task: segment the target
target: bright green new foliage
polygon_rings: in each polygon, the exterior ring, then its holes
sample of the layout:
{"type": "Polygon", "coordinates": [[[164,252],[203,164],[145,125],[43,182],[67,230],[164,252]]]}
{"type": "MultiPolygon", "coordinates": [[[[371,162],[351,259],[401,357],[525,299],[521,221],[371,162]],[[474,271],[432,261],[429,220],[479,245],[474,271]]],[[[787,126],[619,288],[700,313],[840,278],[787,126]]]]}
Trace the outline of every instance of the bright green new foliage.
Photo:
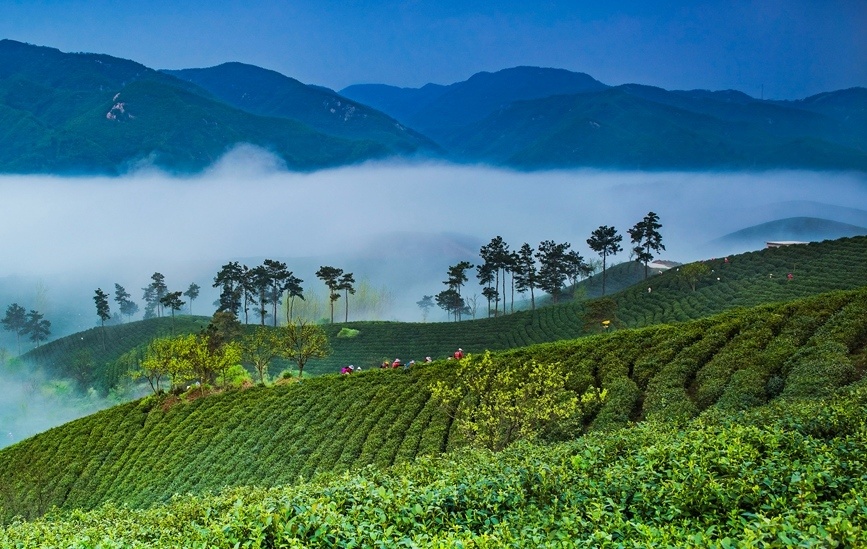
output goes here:
{"type": "Polygon", "coordinates": [[[575,373],[559,362],[545,363],[532,360],[527,363],[492,358],[490,351],[480,357],[469,356],[461,360],[450,380],[436,382],[431,389],[432,395],[455,421],[459,434],[476,446],[496,451],[504,448],[520,438],[531,439],[553,429],[558,422],[581,423],[584,409],[592,410],[594,405],[603,401],[608,393],[589,386],[583,394],[575,392],[571,387],[575,382],[575,373]]]}

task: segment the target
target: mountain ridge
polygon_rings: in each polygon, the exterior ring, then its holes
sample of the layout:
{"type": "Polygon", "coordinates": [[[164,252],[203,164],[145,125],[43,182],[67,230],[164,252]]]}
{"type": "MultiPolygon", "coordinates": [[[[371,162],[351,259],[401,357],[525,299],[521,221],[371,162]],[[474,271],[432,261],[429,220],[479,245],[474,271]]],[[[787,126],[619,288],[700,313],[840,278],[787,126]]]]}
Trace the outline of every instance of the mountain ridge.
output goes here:
{"type": "Polygon", "coordinates": [[[782,168],[867,171],[867,88],[827,91],[796,101],[762,100],[735,90],[669,90],[638,84],[609,86],[584,73],[561,69],[523,66],[475,74],[463,82],[406,89],[380,84],[353,85],[337,92],[321,86],[308,85],[274,71],[233,61],[209,68],[157,71],[134,61],[98,54],[71,52],[0,39],[0,173],[99,173],[119,175],[147,163],[171,171],[194,172],[203,170],[235,146],[248,143],[274,153],[290,170],[309,171],[385,158],[428,159],[487,164],[521,170],[540,170],[584,167],[653,170],[761,170],[782,168]]]}
{"type": "Polygon", "coordinates": [[[303,171],[353,163],[394,154],[388,145],[373,138],[351,139],[329,136],[292,119],[258,116],[232,107],[196,85],[127,60],[99,54],[72,54],[53,49],[2,39],[0,48],[0,129],[0,165],[0,170],[13,173],[100,173],[119,175],[143,162],[173,171],[192,172],[204,169],[237,145],[247,143],[262,147],[279,157],[288,168],[303,171]]]}

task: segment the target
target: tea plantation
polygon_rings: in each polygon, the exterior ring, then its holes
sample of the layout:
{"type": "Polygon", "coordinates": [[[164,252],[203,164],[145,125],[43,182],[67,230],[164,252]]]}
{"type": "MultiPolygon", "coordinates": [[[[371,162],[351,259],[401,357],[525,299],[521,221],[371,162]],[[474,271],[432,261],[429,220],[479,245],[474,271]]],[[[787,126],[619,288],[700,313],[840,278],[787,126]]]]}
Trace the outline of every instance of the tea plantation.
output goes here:
{"type": "Polygon", "coordinates": [[[546,446],[519,444],[497,454],[476,450],[423,458],[389,470],[367,467],[305,483],[268,488],[233,488],[214,495],[185,495],[140,511],[111,503],[89,512],[76,511],[28,522],[16,521],[0,529],[0,543],[6,547],[153,548],[390,547],[685,547],[861,547],[867,537],[867,478],[864,474],[867,451],[867,386],[862,382],[832,399],[782,401],[771,409],[725,421],[697,421],[681,431],[654,422],[609,433],[592,433],[574,441],[546,446]]]}
{"type": "Polygon", "coordinates": [[[746,535],[827,541],[864,528],[865,391],[862,380],[867,364],[867,289],[830,293],[788,303],[736,310],[698,321],[615,332],[494,353],[495,368],[519,373],[533,360],[570,373],[570,389],[579,395],[594,387],[605,391],[605,401],[559,438],[574,441],[547,447],[522,445],[503,454],[463,453],[439,459],[441,452],[463,447],[450,416],[429,396],[431,383],[453,381],[457,363],[445,360],[404,370],[374,370],[348,376],[328,375],[273,387],[257,387],[198,398],[152,397],[110,409],[51,430],[0,451],[0,505],[7,524],[16,514],[31,519],[57,508],[44,522],[9,524],[5,536],[76,547],[126,546],[131,531],[157,546],[183,531],[189,542],[233,546],[232,538],[260,539],[261,546],[312,544],[366,546],[374,539],[444,547],[462,541],[476,547],[532,541],[555,544],[559,536],[597,541],[654,540],[696,546],[746,535]],[[207,492],[247,485],[262,486],[206,497],[207,492]],[[101,506],[108,502],[137,509],[154,508],[134,513],[101,506]],[[75,509],[96,510],[91,514],[67,513],[75,509]],[[432,457],[409,466],[419,455],[432,457]],[[172,501],[182,493],[200,494],[172,501]]]}
{"type": "MultiPolygon", "coordinates": [[[[705,261],[709,272],[697,280],[695,292],[675,268],[611,296],[613,300],[612,317],[616,327],[635,327],[697,319],[734,308],[786,301],[834,290],[859,288],[867,282],[867,237],[854,237],[831,241],[764,250],[705,261]]],[[[477,353],[487,350],[500,350],[584,336],[595,330],[595,324],[588,330],[585,324],[587,310],[595,301],[576,301],[492,318],[453,323],[352,322],[325,326],[334,352],[327,359],[310,361],[305,371],[314,374],[337,372],[341,366],[352,364],[367,368],[395,358],[420,360],[427,356],[441,358],[449,355],[458,347],[477,353]],[[343,327],[358,331],[354,337],[337,337],[343,327]]],[[[154,336],[170,334],[170,319],[162,318],[107,328],[106,350],[103,350],[100,330],[93,329],[49,343],[25,355],[59,376],[67,372],[70,358],[83,350],[91,355],[94,372],[92,378],[96,388],[107,390],[121,379],[128,366],[115,362],[124,352],[147,344],[154,336]]],[[[203,317],[177,317],[175,321],[175,333],[198,332],[209,320],[203,317]]],[[[277,373],[287,364],[276,364],[271,371],[277,373]]]]}

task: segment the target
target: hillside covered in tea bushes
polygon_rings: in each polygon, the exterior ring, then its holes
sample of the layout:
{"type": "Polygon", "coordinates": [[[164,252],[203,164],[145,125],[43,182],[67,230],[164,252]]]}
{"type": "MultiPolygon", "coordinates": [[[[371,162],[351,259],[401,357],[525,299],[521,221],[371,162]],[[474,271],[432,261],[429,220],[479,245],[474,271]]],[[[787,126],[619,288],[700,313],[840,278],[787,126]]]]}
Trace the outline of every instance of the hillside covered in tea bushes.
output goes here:
{"type": "Polygon", "coordinates": [[[858,547],[867,536],[867,484],[865,480],[867,389],[862,382],[834,398],[783,400],[767,409],[736,416],[730,421],[698,421],[681,430],[654,422],[606,433],[592,433],[574,441],[550,445],[519,444],[499,453],[471,449],[419,460],[390,469],[362,468],[312,481],[269,488],[231,488],[213,495],[185,495],[140,511],[113,502],[90,512],[59,513],[33,522],[17,521],[0,529],[0,543],[9,547],[257,548],[280,547],[637,547],[858,547]]]}
{"type": "MultiPolygon", "coordinates": [[[[272,387],[258,387],[202,397],[153,397],[122,405],[58,427],[0,451],[0,504],[5,522],[17,514],[31,519],[51,510],[93,509],[108,501],[137,508],[167,502],[174,494],[203,492],[244,485],[275,486],[312,478],[318,474],[351,471],[370,465],[376,470],[464,446],[466,440],[457,432],[452,418],[431,396],[430,388],[435,382],[454,383],[464,364],[483,358],[477,354],[459,363],[445,360],[404,370],[374,370],[348,376],[329,375],[272,387]]],[[[819,403],[863,378],[867,363],[867,289],[825,294],[788,303],[731,311],[706,319],[673,325],[661,325],[493,353],[492,383],[521,378],[532,364],[541,364],[561,376],[575,396],[595,390],[605,395],[598,406],[583,408],[543,435],[549,440],[568,440],[587,432],[613,432],[639,421],[684,426],[697,417],[713,419],[752,410],[760,417],[787,403],[819,403]]],[[[830,423],[823,433],[837,429],[830,423]]]]}
{"type": "MultiPolygon", "coordinates": [[[[705,261],[709,272],[698,280],[694,291],[677,269],[672,269],[610,296],[611,302],[604,302],[601,310],[613,320],[615,328],[636,327],[702,318],[730,309],[791,300],[830,291],[858,288],[867,282],[867,237],[854,237],[831,241],[763,250],[705,261]]],[[[450,355],[458,347],[477,353],[486,350],[500,350],[583,336],[599,330],[600,325],[586,313],[600,300],[576,301],[490,318],[453,323],[350,322],[324,326],[334,352],[326,359],[311,361],[305,371],[311,374],[334,373],[342,366],[353,364],[367,369],[398,356],[405,362],[430,356],[436,359],[450,355]]],[[[91,370],[87,382],[103,392],[123,380],[130,365],[117,359],[134,348],[143,349],[154,337],[171,335],[171,319],[163,318],[107,327],[104,348],[100,329],[95,328],[54,341],[24,355],[56,376],[69,376],[71,361],[83,356],[91,370]]],[[[174,321],[174,334],[199,332],[210,320],[204,317],[178,316],[174,321]]],[[[270,370],[275,375],[290,365],[278,362],[270,370]]],[[[602,275],[596,274],[587,283],[595,286],[602,275]]]]}

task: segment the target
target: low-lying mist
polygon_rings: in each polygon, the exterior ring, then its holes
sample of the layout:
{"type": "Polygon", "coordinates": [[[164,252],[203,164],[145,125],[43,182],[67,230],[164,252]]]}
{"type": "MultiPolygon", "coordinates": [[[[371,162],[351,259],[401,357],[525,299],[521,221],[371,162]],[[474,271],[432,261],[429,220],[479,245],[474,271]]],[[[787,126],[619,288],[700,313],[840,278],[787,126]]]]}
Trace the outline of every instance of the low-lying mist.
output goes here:
{"type": "MultiPolygon", "coordinates": [[[[69,291],[88,304],[97,286],[110,292],[117,281],[137,299],[154,270],[165,274],[170,290],[183,290],[193,281],[204,288],[198,312],[209,313],[216,293],[208,294],[215,271],[228,260],[247,261],[252,266],[266,256],[285,260],[308,285],[321,283],[312,276],[319,264],[332,264],[369,280],[374,286],[389,285],[398,311],[412,309],[421,295],[440,291],[447,266],[457,259],[478,260],[478,246],[500,234],[514,249],[526,241],[535,247],[544,238],[568,242],[587,258],[595,258],[585,243],[592,230],[601,225],[614,225],[628,242],[627,230],[651,210],[660,215],[666,260],[686,261],[747,250],[714,248],[709,242],[739,229],[808,211],[867,224],[867,175],[858,173],[772,172],[748,173],[673,173],[582,170],[523,173],[492,168],[438,164],[371,164],[305,174],[285,172],[267,152],[241,146],[200,176],[179,178],[147,168],[122,178],[29,176],[0,176],[0,235],[0,280],[13,275],[39,281],[53,302],[64,301],[69,291]],[[408,287],[416,293],[403,296],[408,287]]],[[[89,308],[82,310],[84,327],[91,327],[97,318],[89,308]]],[[[629,259],[626,251],[613,258],[615,262],[629,259]]],[[[416,319],[405,313],[394,312],[396,318],[416,319]]]]}
{"type": "Polygon", "coordinates": [[[47,378],[29,364],[19,364],[17,373],[10,371],[5,363],[0,360],[0,384],[4,388],[0,394],[0,448],[10,445],[55,426],[95,412],[119,402],[117,399],[100,397],[92,390],[82,394],[68,381],[47,378]]]}

